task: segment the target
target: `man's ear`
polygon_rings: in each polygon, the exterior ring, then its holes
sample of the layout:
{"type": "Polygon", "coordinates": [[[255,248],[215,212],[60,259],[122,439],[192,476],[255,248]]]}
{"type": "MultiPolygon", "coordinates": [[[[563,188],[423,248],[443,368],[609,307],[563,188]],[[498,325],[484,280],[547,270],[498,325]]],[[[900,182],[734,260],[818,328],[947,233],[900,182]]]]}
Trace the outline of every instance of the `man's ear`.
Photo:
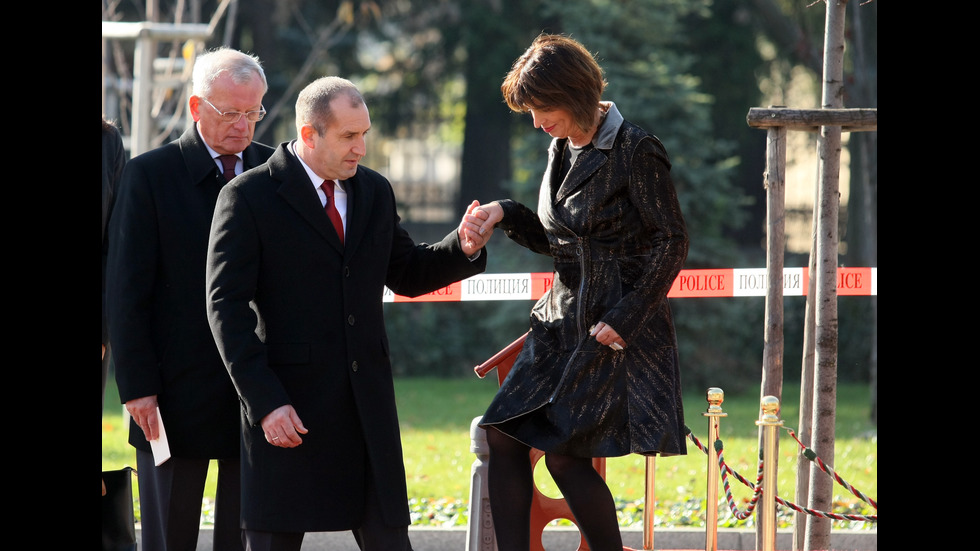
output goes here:
{"type": "Polygon", "coordinates": [[[188,105],[190,113],[194,121],[197,122],[200,120],[200,113],[201,99],[195,95],[191,95],[188,101],[188,105]]]}
{"type": "Polygon", "coordinates": [[[300,138],[304,144],[308,149],[315,149],[315,141],[313,138],[316,133],[315,128],[310,124],[303,124],[300,129],[300,138]]]}

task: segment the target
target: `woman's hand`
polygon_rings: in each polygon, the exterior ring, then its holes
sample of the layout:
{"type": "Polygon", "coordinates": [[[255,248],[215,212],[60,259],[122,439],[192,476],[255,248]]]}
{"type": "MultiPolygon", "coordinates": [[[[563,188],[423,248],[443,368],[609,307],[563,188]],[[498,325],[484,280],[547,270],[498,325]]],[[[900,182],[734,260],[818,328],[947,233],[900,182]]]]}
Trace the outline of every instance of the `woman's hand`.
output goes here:
{"type": "Polygon", "coordinates": [[[486,235],[488,239],[494,228],[503,218],[503,210],[499,203],[493,202],[486,205],[480,206],[474,210],[474,215],[482,220],[478,231],[482,235],[486,235]]]}
{"type": "Polygon", "coordinates": [[[594,336],[598,343],[608,346],[614,350],[619,351],[625,349],[626,343],[612,327],[603,322],[599,322],[590,329],[590,336],[594,336]]]}

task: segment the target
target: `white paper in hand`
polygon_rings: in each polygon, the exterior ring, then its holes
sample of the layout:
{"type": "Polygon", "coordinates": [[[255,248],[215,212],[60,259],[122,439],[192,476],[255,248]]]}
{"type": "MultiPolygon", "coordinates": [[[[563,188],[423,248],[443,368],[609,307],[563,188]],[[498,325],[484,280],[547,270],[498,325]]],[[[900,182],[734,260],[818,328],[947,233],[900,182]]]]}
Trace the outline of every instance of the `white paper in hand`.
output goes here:
{"type": "Polygon", "coordinates": [[[168,460],[171,456],[167,437],[159,407],[157,407],[156,411],[158,423],[158,438],[150,441],[151,448],[156,466],[161,465],[168,460]]]}

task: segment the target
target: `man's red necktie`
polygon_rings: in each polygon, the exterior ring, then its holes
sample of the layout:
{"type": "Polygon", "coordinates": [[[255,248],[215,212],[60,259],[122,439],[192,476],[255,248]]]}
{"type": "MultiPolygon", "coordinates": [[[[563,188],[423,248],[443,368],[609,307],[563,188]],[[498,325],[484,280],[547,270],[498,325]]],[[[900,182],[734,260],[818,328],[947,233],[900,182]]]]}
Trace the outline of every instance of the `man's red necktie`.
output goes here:
{"type": "Polygon", "coordinates": [[[339,237],[342,245],[344,242],[344,229],[341,217],[335,205],[334,197],[335,185],[334,180],[325,180],[321,185],[321,189],[325,192],[327,198],[325,210],[333,225],[339,237]]]}
{"type": "Polygon", "coordinates": [[[229,182],[235,177],[235,169],[238,158],[236,155],[221,154],[223,155],[219,155],[219,159],[223,167],[223,175],[226,181],[229,182]]]}

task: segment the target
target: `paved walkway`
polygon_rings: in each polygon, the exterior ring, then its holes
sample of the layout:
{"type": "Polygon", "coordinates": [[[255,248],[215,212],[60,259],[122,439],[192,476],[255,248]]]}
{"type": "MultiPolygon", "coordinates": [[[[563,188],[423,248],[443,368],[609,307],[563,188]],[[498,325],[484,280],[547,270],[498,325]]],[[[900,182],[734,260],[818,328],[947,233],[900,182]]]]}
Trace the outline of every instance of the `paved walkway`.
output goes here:
{"type": "MultiPolygon", "coordinates": [[[[410,529],[410,536],[415,551],[466,551],[466,528],[438,529],[419,527],[410,529]]],[[[692,528],[660,529],[654,533],[654,548],[658,550],[705,550],[705,529],[692,528]]],[[[350,532],[322,532],[307,534],[301,551],[359,551],[350,532]]],[[[836,551],[877,551],[877,531],[836,531],[832,532],[832,548],[836,551]]],[[[549,528],[544,532],[543,543],[546,551],[576,551],[580,540],[579,533],[573,528],[549,528]]],[[[756,549],[754,531],[746,530],[719,529],[718,534],[718,549],[729,551],[750,551],[756,549]]],[[[642,530],[623,530],[624,544],[637,550],[643,550],[642,530]]],[[[777,535],[776,550],[791,550],[791,532],[781,530],[777,535]]],[[[211,551],[211,530],[202,529],[197,551],[211,551]]]]}

